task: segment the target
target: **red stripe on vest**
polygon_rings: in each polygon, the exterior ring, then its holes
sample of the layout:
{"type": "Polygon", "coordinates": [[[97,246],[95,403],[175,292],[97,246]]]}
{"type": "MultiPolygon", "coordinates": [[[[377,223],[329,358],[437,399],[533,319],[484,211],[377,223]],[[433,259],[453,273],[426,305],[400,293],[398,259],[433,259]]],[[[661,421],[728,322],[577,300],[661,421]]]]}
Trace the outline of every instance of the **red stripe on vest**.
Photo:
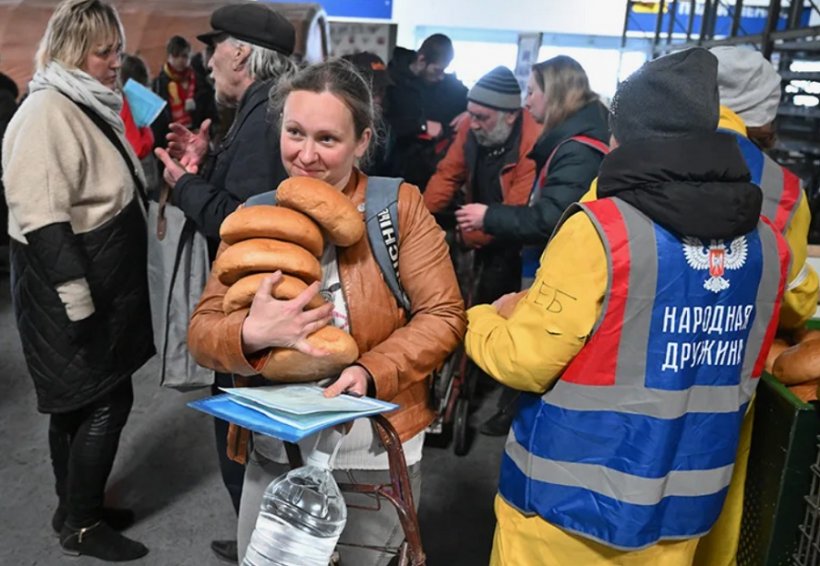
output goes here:
{"type": "Polygon", "coordinates": [[[597,139],[588,136],[578,135],[566,139],[560,142],[552,151],[538,176],[536,187],[544,187],[549,167],[553,158],[561,146],[570,141],[575,141],[598,151],[606,156],[610,150],[607,144],[597,139]]]}
{"type": "Polygon", "coordinates": [[[628,292],[631,262],[629,240],[623,216],[611,198],[586,203],[586,207],[595,218],[603,230],[610,245],[609,254],[611,261],[611,285],[608,291],[608,300],[601,324],[589,341],[581,350],[561,377],[565,381],[582,385],[601,386],[615,385],[618,355],[628,292]]]}
{"type": "Polygon", "coordinates": [[[777,208],[776,217],[772,219],[774,227],[780,232],[784,233],[793,211],[799,201],[801,188],[800,183],[800,179],[788,169],[781,167],[783,175],[783,186],[780,201],[777,208]]]}
{"type": "Polygon", "coordinates": [[[761,221],[772,229],[776,239],[780,263],[780,269],[781,275],[776,299],[769,324],[757,359],[753,368],[751,377],[754,379],[759,378],[763,371],[766,358],[775,337],[779,320],[779,314],[783,295],[786,285],[791,257],[790,249],[786,240],[778,229],[770,220],[761,215],[761,221]]]}

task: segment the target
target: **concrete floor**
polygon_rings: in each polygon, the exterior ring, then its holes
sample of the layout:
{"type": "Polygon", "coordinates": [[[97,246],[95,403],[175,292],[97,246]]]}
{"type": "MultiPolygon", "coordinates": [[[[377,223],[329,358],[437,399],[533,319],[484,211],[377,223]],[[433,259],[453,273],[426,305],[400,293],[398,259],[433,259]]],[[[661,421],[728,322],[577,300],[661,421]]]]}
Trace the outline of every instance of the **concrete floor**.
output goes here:
{"type": "MultiPolygon", "coordinates": [[[[187,401],[203,396],[204,392],[182,393],[159,388],[154,360],[135,375],[135,404],[123,436],[107,492],[108,505],[133,509],[139,520],[126,534],[150,547],[150,553],[134,565],[203,566],[220,564],[208,547],[213,538],[235,537],[235,515],[219,476],[210,417],[184,406],[187,401]]],[[[33,387],[25,367],[10,303],[8,277],[0,276],[0,452],[0,565],[9,566],[70,564],[76,566],[102,564],[97,559],[64,557],[49,524],[56,501],[47,445],[47,418],[36,411],[33,387]]],[[[492,508],[504,438],[476,437],[468,456],[457,458],[450,449],[426,447],[423,463],[424,481],[420,512],[422,538],[430,566],[476,566],[488,563],[494,525],[492,508]]],[[[494,394],[470,417],[475,424],[492,413],[494,394]]]]}

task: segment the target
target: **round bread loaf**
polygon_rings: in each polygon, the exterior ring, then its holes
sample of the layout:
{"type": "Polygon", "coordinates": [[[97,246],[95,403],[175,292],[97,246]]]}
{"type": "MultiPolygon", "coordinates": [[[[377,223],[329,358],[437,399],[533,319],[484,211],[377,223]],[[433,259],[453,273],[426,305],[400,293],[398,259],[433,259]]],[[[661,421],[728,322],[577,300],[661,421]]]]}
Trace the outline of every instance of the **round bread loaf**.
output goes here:
{"type": "Polygon", "coordinates": [[[225,219],[220,228],[220,236],[222,240],[229,244],[253,238],[269,238],[281,240],[297,244],[303,247],[316,257],[321,257],[324,247],[324,242],[321,231],[315,222],[305,215],[297,211],[282,207],[265,205],[238,208],[225,219]]]}
{"type": "Polygon", "coordinates": [[[292,177],[282,182],[277,189],[277,203],[282,206],[294,209],[307,215],[317,222],[327,233],[329,241],[337,246],[347,247],[356,243],[364,236],[365,227],[362,215],[347,197],[334,187],[323,181],[308,177],[292,177]]]}
{"type": "Polygon", "coordinates": [[[787,349],[775,360],[772,373],[781,383],[788,385],[800,384],[813,379],[820,378],[820,340],[809,340],[787,349]]]}
{"type": "MultiPolygon", "coordinates": [[[[250,306],[264,278],[271,275],[271,273],[258,273],[243,277],[230,286],[223,299],[223,311],[227,315],[233,312],[250,306]]],[[[283,275],[282,279],[272,287],[272,296],[277,299],[284,300],[293,299],[308,287],[306,283],[295,277],[288,275],[283,275]]],[[[321,294],[317,293],[313,299],[307,304],[306,308],[311,309],[321,306],[326,303],[321,294]]]]}
{"type": "Polygon", "coordinates": [[[801,328],[794,331],[793,336],[796,343],[800,343],[812,340],[820,339],[820,330],[805,328],[801,328]]]}
{"type": "Polygon", "coordinates": [[[342,330],[331,326],[327,326],[307,337],[308,342],[315,347],[331,353],[327,356],[315,357],[304,354],[294,349],[282,348],[274,348],[260,372],[264,377],[275,381],[296,382],[315,381],[337,375],[344,369],[358,359],[359,351],[356,343],[350,335],[342,330]]]}
{"type": "Polygon", "coordinates": [[[789,391],[805,403],[818,400],[818,389],[820,386],[820,379],[816,379],[800,384],[788,387],[789,391]]]}
{"type": "Polygon", "coordinates": [[[784,338],[776,338],[773,342],[766,359],[764,368],[767,372],[772,373],[775,360],[786,350],[791,346],[784,338]]]}
{"type": "Polygon", "coordinates": [[[321,267],[319,261],[309,252],[304,248],[292,243],[269,239],[256,238],[239,242],[230,246],[221,253],[214,262],[213,272],[223,284],[229,286],[248,274],[280,270],[284,273],[296,276],[308,283],[321,279],[321,267]]]}
{"type": "Polygon", "coordinates": [[[514,297],[510,299],[505,301],[498,310],[498,314],[504,318],[509,318],[512,314],[519,301],[523,299],[526,295],[529,289],[518,292],[514,297]]]}

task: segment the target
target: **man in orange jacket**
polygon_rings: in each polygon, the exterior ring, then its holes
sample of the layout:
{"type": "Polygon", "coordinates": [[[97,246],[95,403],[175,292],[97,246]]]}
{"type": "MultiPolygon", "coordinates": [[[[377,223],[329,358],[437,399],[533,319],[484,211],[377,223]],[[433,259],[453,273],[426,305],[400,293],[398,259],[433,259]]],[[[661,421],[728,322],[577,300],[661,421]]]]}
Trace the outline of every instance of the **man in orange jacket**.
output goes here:
{"type": "MultiPolygon", "coordinates": [[[[526,205],[535,176],[535,163],[526,157],[539,135],[539,127],[528,112],[521,110],[521,91],[517,80],[509,69],[499,66],[482,77],[468,93],[467,119],[463,120],[458,127],[456,138],[431,179],[424,194],[424,202],[432,213],[442,212],[451,204],[462,186],[466,202],[526,205]]],[[[494,242],[491,236],[479,230],[459,234],[464,245],[477,250],[476,267],[481,266],[482,277],[475,300],[479,302],[491,301],[503,294],[518,289],[520,267],[518,250],[494,242]]]]}
{"type": "MultiPolygon", "coordinates": [[[[521,108],[521,90],[516,78],[507,67],[498,66],[482,77],[468,93],[467,117],[458,126],[456,138],[428,184],[424,196],[425,204],[432,213],[440,213],[449,206],[463,186],[465,203],[524,205],[528,202],[535,175],[535,162],[526,156],[532,149],[540,133],[540,127],[528,112],[521,108]]],[[[471,299],[474,304],[491,302],[502,295],[519,289],[521,265],[520,244],[494,241],[493,237],[480,230],[460,232],[460,240],[467,246],[476,250],[474,276],[479,278],[475,293],[471,299]]],[[[512,405],[517,395],[512,389],[499,400],[499,412],[504,422],[491,419],[480,428],[481,432],[492,435],[505,434],[508,428],[508,406],[512,405]]]]}

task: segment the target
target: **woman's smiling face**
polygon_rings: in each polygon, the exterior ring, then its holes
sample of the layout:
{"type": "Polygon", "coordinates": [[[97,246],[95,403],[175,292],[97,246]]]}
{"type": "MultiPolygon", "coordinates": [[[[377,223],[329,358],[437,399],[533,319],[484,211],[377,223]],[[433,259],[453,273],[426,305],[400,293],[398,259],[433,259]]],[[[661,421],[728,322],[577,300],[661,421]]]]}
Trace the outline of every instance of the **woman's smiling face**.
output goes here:
{"type": "Polygon", "coordinates": [[[340,98],[328,91],[318,93],[296,89],[288,95],[283,110],[280,144],[284,166],[290,176],[306,176],[320,179],[340,189],[345,187],[358,160],[365,155],[372,135],[370,128],[364,130],[357,139],[352,113],[340,98]]]}

